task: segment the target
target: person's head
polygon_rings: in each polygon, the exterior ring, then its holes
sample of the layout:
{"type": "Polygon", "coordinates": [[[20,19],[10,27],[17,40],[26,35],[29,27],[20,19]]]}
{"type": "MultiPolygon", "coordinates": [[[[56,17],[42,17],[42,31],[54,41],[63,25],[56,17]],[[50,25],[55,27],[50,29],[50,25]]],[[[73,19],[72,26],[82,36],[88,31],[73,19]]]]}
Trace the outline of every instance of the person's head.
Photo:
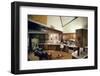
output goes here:
{"type": "Polygon", "coordinates": [[[63,39],[61,39],[61,42],[63,42],[63,39]]]}

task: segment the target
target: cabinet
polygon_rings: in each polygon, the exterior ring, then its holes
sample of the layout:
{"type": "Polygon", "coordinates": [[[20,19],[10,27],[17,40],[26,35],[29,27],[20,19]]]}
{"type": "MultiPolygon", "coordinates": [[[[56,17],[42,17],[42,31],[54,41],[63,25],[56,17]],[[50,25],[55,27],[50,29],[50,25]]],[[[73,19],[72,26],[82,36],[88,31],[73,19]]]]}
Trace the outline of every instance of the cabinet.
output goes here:
{"type": "Polygon", "coordinates": [[[76,36],[77,46],[82,47],[88,46],[88,30],[86,29],[77,29],[76,32],[76,36]]]}

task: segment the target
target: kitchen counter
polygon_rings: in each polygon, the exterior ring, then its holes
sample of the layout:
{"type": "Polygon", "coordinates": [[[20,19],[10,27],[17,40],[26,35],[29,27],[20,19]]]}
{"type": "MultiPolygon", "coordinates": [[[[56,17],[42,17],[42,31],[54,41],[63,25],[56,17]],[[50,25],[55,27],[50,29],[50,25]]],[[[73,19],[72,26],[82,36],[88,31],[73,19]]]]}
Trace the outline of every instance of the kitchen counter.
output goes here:
{"type": "Polygon", "coordinates": [[[39,47],[40,47],[46,50],[60,50],[60,43],[56,44],[58,43],[39,43],[39,47]]]}

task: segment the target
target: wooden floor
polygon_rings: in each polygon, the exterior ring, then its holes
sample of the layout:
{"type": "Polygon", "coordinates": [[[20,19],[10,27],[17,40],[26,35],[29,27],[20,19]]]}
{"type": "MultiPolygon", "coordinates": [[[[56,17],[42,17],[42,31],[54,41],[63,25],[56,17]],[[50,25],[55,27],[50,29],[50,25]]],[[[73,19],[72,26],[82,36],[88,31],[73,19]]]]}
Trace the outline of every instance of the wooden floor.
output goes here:
{"type": "MultiPolygon", "coordinates": [[[[48,54],[49,60],[53,60],[62,59],[72,59],[72,57],[71,53],[63,52],[64,51],[52,50],[48,50],[46,51],[48,54]]],[[[28,58],[30,61],[39,60],[39,57],[35,56],[34,53],[35,52],[28,54],[28,58]]]]}
{"type": "Polygon", "coordinates": [[[63,52],[64,51],[59,51],[55,50],[57,51],[53,50],[49,50],[47,51],[48,55],[50,55],[52,60],[57,59],[72,59],[72,57],[71,53],[63,52]]]}

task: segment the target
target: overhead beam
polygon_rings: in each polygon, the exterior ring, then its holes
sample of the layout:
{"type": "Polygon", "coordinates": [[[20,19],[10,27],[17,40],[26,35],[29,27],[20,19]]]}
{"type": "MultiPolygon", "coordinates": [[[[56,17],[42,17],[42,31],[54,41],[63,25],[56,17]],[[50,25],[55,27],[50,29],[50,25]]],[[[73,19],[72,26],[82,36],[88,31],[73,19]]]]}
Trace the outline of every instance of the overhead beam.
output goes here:
{"type": "Polygon", "coordinates": [[[60,15],[60,19],[62,27],[63,27],[63,22],[61,17],[60,15]]]}
{"type": "Polygon", "coordinates": [[[64,27],[69,24],[73,21],[77,19],[79,17],[76,17],[67,23],[62,26],[64,27]]]}

